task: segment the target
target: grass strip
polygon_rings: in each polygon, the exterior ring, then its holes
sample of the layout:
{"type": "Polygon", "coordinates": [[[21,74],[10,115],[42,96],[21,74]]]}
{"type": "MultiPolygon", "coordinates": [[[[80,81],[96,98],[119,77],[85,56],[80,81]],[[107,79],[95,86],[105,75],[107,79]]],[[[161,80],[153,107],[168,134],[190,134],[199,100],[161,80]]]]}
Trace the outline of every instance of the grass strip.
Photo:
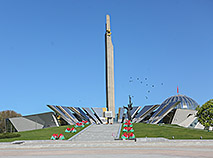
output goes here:
{"type": "Polygon", "coordinates": [[[186,128],[175,125],[159,125],[149,124],[139,123],[135,123],[134,122],[133,127],[135,131],[134,133],[136,137],[136,138],[153,137],[163,137],[171,140],[174,135],[174,139],[200,139],[201,136],[203,140],[204,139],[213,139],[213,131],[202,130],[198,129],[186,128]]]}
{"type": "Polygon", "coordinates": [[[85,127],[80,127],[74,128],[78,131],[75,133],[67,133],[65,132],[66,128],[71,128],[75,126],[73,125],[66,125],[68,126],[52,127],[43,129],[28,131],[21,132],[17,132],[14,134],[19,134],[22,136],[14,138],[10,138],[0,139],[0,142],[10,142],[18,140],[50,140],[51,136],[54,134],[63,134],[66,140],[67,140],[71,137],[79,132],[88,126],[88,125],[83,126],[85,127]]]}

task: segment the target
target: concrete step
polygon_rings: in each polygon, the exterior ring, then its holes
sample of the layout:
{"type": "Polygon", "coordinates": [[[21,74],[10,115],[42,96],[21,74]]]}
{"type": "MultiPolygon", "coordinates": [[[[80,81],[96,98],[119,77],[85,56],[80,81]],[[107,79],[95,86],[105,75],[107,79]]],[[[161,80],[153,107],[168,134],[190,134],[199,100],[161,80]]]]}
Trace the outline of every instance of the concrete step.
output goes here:
{"type": "Polygon", "coordinates": [[[82,133],[78,135],[78,136],[71,140],[74,141],[114,141],[114,139],[116,136],[120,126],[120,124],[113,124],[111,125],[93,125],[82,133]]]}

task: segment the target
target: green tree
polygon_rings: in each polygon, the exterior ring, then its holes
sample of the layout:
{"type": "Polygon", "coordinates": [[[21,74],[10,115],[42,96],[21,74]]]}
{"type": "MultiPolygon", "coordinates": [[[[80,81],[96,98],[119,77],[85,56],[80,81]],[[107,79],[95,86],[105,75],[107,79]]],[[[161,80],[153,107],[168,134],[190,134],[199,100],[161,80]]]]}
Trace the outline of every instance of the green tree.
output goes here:
{"type": "Polygon", "coordinates": [[[0,114],[0,133],[5,132],[6,129],[4,128],[6,128],[5,123],[6,125],[6,121],[4,121],[8,118],[17,117],[19,117],[23,115],[19,114],[12,110],[8,110],[4,111],[1,111],[0,114]]]}
{"type": "Polygon", "coordinates": [[[197,105],[196,109],[194,109],[198,111],[200,107],[200,105],[197,105]]]}
{"type": "Polygon", "coordinates": [[[213,126],[213,99],[212,99],[208,101],[199,108],[198,109],[197,115],[196,116],[198,117],[198,121],[206,128],[204,129],[209,129],[210,126],[213,126]]]}

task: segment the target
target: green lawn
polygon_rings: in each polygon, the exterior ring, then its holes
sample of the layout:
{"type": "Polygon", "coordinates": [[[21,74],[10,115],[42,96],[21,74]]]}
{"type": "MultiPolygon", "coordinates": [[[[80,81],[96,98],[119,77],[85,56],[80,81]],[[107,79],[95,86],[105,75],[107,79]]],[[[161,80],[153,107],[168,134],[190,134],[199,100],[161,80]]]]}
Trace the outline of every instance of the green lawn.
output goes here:
{"type": "Polygon", "coordinates": [[[134,133],[136,137],[136,138],[151,137],[162,137],[170,139],[172,139],[172,136],[174,136],[174,139],[200,139],[201,135],[203,139],[213,139],[213,131],[209,131],[209,132],[205,130],[194,129],[186,128],[175,125],[158,125],[139,123],[134,123],[133,125],[134,133]]]}
{"type": "Polygon", "coordinates": [[[50,140],[50,139],[53,133],[54,134],[63,134],[65,138],[65,139],[69,139],[71,137],[75,134],[79,132],[83,129],[89,125],[85,125],[85,127],[84,128],[80,127],[76,128],[77,132],[75,133],[65,133],[65,131],[67,127],[71,128],[75,126],[73,125],[70,125],[66,126],[54,127],[42,129],[29,131],[21,132],[16,132],[18,133],[22,136],[15,138],[4,139],[0,139],[0,142],[11,142],[17,140],[50,140]]]}

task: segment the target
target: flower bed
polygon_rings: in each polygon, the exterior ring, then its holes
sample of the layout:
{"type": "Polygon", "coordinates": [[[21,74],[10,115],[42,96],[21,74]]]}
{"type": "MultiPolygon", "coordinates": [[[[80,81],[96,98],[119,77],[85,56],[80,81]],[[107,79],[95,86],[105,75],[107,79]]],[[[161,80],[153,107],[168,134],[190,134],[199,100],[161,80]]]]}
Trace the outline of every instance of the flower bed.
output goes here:
{"type": "Polygon", "coordinates": [[[121,138],[122,139],[126,140],[129,139],[135,139],[135,136],[133,132],[134,132],[133,125],[131,121],[129,120],[125,121],[125,123],[123,125],[122,133],[121,138]]]}

